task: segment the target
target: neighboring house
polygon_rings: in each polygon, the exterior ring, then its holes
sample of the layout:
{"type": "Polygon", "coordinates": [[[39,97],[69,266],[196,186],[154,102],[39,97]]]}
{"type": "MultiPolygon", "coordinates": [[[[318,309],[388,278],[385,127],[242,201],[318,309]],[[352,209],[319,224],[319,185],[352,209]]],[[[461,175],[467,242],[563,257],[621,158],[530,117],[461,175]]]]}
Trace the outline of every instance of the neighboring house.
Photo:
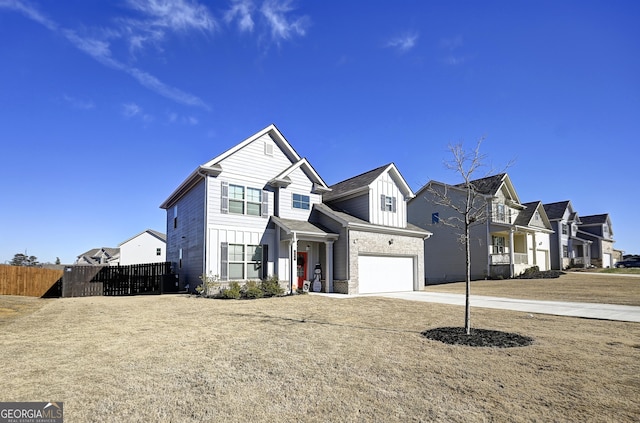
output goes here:
{"type": "Polygon", "coordinates": [[[299,155],[274,125],[270,125],[227,151],[195,169],[160,206],[167,211],[167,260],[173,263],[174,271],[179,277],[181,286],[192,290],[200,283],[200,275],[214,275],[222,282],[252,280],[277,276],[282,284],[295,290],[318,275],[322,280],[322,291],[329,292],[356,293],[420,289],[423,264],[423,240],[430,233],[406,224],[406,201],[414,195],[393,164],[383,167],[340,184],[329,188],[307,160],[299,155]]]}
{"type": "Polygon", "coordinates": [[[166,234],[150,229],[148,229],[140,233],[119,244],[120,254],[120,265],[143,264],[150,263],[165,262],[166,234]]]}
{"type": "Polygon", "coordinates": [[[596,267],[607,268],[614,266],[614,248],[613,231],[610,218],[608,214],[593,215],[580,217],[581,222],[578,226],[578,237],[591,241],[591,264],[596,267]]]}
{"type": "Polygon", "coordinates": [[[118,265],[120,260],[120,248],[115,248],[104,247],[92,249],[78,256],[74,264],[77,265],[118,265]]]}
{"type": "MultiPolygon", "coordinates": [[[[489,177],[471,181],[479,195],[475,207],[485,210],[485,218],[473,223],[470,229],[471,278],[475,280],[487,278],[512,277],[520,274],[529,267],[537,266],[542,270],[548,270],[550,266],[550,235],[553,231],[543,206],[540,202],[522,204],[507,173],[503,173],[489,177]]],[[[464,204],[467,190],[461,184],[452,186],[436,181],[431,181],[416,193],[415,197],[408,204],[408,221],[432,232],[432,238],[425,245],[425,278],[427,284],[458,281],[465,280],[465,254],[460,231],[443,223],[461,216],[449,206],[440,205],[433,191],[446,192],[449,200],[458,205],[464,204]]]]}
{"type": "Polygon", "coordinates": [[[562,201],[553,203],[544,204],[544,208],[551,223],[554,232],[551,236],[551,246],[550,250],[551,260],[551,269],[558,270],[562,270],[573,267],[582,267],[586,268],[591,266],[590,253],[590,247],[591,241],[578,237],[578,227],[581,223],[579,216],[575,211],[570,201],[562,201]]]}

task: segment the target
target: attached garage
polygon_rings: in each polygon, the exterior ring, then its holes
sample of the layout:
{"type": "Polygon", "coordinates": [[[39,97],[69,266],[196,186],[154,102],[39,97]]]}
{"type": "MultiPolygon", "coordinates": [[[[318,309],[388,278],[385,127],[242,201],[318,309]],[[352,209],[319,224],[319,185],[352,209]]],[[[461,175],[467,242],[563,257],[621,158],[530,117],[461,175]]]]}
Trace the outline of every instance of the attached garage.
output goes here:
{"type": "Polygon", "coordinates": [[[542,272],[543,271],[550,270],[549,259],[549,252],[546,250],[537,250],[536,253],[536,264],[542,272]]]}
{"type": "Polygon", "coordinates": [[[414,257],[367,255],[358,255],[358,272],[359,294],[406,291],[413,291],[415,278],[414,257]]]}
{"type": "Polygon", "coordinates": [[[608,268],[612,267],[613,263],[612,262],[612,254],[608,253],[604,253],[603,256],[603,268],[608,268]]]}

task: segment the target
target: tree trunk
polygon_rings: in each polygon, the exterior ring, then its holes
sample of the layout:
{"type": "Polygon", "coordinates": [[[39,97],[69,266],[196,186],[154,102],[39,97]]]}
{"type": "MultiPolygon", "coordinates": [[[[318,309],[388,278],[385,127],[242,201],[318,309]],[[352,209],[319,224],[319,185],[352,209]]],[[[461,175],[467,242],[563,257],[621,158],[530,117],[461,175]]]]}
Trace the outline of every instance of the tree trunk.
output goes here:
{"type": "Polygon", "coordinates": [[[471,334],[470,315],[470,251],[469,228],[468,222],[465,226],[465,242],[466,264],[466,287],[465,310],[465,332],[468,336],[471,334]]]}

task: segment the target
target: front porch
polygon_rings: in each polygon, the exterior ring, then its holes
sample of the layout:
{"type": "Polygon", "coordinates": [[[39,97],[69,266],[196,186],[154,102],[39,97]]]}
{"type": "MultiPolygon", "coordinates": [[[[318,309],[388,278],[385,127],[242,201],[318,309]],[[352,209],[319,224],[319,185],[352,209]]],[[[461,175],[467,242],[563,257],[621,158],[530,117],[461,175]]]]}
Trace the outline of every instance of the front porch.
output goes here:
{"type": "Polygon", "coordinates": [[[306,221],[299,221],[272,216],[276,231],[275,242],[278,247],[277,264],[277,273],[280,280],[287,284],[285,288],[289,293],[305,289],[330,293],[334,292],[333,269],[333,245],[340,235],[330,232],[325,228],[317,224],[306,221]]]}
{"type": "Polygon", "coordinates": [[[534,265],[529,258],[528,233],[514,230],[501,230],[490,233],[491,241],[489,248],[489,277],[494,278],[511,278],[522,273],[527,269],[534,265]]]}

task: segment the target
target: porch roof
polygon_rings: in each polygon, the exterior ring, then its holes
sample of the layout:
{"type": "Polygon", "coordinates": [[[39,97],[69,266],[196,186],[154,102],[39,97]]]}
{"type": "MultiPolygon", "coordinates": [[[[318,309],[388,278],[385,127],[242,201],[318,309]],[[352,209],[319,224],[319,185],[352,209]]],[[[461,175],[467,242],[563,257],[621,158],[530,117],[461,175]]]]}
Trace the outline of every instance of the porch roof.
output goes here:
{"type": "Polygon", "coordinates": [[[290,219],[286,219],[275,216],[271,216],[271,220],[288,235],[296,233],[297,237],[306,237],[325,240],[334,240],[338,239],[339,235],[331,231],[319,224],[306,221],[290,219]]]}

